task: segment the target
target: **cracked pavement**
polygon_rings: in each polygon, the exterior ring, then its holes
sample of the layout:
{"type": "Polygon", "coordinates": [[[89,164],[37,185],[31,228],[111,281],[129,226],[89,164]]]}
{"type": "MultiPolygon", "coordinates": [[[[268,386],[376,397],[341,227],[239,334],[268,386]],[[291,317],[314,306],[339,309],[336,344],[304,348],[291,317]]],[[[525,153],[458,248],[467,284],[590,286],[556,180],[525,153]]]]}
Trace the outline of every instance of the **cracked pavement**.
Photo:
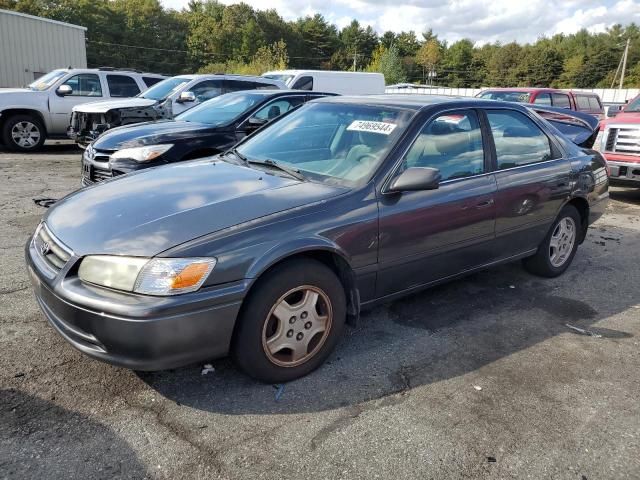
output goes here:
{"type": "Polygon", "coordinates": [[[257,479],[492,478],[573,479],[640,478],[640,271],[636,257],[640,249],[640,191],[615,189],[607,215],[591,228],[570,269],[562,277],[549,280],[530,276],[517,263],[489,270],[367,311],[356,328],[347,328],[343,339],[325,366],[305,378],[286,384],[279,401],[273,385],[259,384],[239,373],[228,359],[212,361],[215,371],[203,376],[200,365],[155,373],[138,373],[96,362],[78,353],[48,326],[32,295],[23,263],[23,247],[45,210],[32,202],[35,197],[59,198],[79,186],[81,153],[70,145],[48,145],[41,154],[21,155],[0,151],[0,254],[3,272],[0,283],[0,478],[95,479],[110,478],[149,479],[257,479]],[[583,335],[566,324],[601,336],[583,335]]]}

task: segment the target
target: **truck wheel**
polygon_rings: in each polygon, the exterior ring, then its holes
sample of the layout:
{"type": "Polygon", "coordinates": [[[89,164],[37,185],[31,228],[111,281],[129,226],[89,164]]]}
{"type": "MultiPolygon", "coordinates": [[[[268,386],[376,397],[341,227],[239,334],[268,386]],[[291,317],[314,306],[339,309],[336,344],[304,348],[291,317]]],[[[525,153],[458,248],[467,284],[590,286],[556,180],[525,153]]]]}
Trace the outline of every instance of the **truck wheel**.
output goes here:
{"type": "Polygon", "coordinates": [[[308,374],[323,363],[334,348],[339,339],[346,317],[346,296],[341,281],[332,270],[322,263],[312,260],[299,260],[279,265],[258,281],[242,309],[232,347],[232,355],[236,363],[245,373],[263,382],[274,383],[286,382],[308,374]]]}
{"type": "Polygon", "coordinates": [[[579,241],[579,230],[581,223],[581,218],[579,213],[575,207],[571,205],[567,205],[562,209],[542,243],[540,245],[536,254],[523,260],[525,268],[530,272],[537,275],[547,277],[555,277],[561,275],[570,265],[575,255],[579,241]]]}
{"type": "Polygon", "coordinates": [[[12,151],[29,152],[35,151],[41,148],[45,140],[46,136],[45,130],[41,121],[32,115],[24,114],[10,116],[5,122],[2,128],[2,137],[4,145],[12,151]]]}

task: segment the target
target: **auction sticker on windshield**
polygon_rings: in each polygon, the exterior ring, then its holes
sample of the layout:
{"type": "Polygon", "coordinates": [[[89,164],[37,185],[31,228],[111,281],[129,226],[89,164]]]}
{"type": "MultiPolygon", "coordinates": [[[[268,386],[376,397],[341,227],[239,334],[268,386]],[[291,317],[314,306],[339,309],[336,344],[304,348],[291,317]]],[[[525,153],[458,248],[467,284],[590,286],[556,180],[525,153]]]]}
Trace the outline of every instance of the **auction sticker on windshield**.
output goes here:
{"type": "Polygon", "coordinates": [[[347,130],[352,131],[360,131],[364,132],[377,133],[387,135],[391,134],[397,125],[390,123],[374,121],[356,120],[351,123],[347,128],[347,130]]]}

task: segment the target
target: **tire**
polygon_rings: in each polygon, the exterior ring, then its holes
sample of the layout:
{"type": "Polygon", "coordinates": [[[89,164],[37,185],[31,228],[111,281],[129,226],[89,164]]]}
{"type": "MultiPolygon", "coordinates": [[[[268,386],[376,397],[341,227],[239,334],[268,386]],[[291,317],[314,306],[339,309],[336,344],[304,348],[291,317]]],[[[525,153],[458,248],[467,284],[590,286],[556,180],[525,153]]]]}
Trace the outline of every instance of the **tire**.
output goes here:
{"type": "Polygon", "coordinates": [[[282,383],[304,376],[319,367],[327,358],[338,342],[346,319],[346,296],[341,281],[329,267],[315,260],[295,260],[277,266],[257,282],[243,305],[232,343],[232,357],[239,368],[251,377],[266,383],[282,383]]]}
{"type": "Polygon", "coordinates": [[[573,205],[568,205],[563,208],[539,247],[536,254],[523,260],[524,267],[531,273],[541,276],[551,278],[561,275],[571,264],[577,250],[580,239],[581,216],[573,205]]]}
{"type": "Polygon", "coordinates": [[[45,128],[40,120],[34,116],[26,114],[19,114],[8,117],[2,127],[2,139],[5,147],[12,151],[25,152],[31,152],[39,150],[42,146],[46,138],[45,128]]]}

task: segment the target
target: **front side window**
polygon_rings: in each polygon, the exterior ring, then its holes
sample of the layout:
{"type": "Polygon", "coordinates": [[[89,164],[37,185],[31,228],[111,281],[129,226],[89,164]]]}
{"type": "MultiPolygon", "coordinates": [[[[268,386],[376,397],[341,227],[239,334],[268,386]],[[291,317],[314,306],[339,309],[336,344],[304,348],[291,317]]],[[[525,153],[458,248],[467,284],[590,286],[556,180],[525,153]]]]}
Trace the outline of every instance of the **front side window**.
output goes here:
{"type": "Polygon", "coordinates": [[[226,89],[228,92],[232,92],[246,90],[251,90],[255,89],[254,87],[255,83],[254,82],[235,80],[226,80],[226,89]]]}
{"type": "Polygon", "coordinates": [[[446,113],[429,122],[422,130],[407,153],[404,164],[406,168],[411,167],[427,167],[439,169],[443,181],[467,177],[484,173],[484,153],[480,126],[477,114],[473,111],[460,111],[453,113],[446,113]]]}
{"type": "Polygon", "coordinates": [[[250,92],[239,92],[222,95],[200,104],[175,117],[176,120],[203,123],[219,126],[229,123],[234,120],[248,110],[254,107],[264,100],[264,95],[250,92]]]}
{"type": "Polygon", "coordinates": [[[485,99],[497,100],[504,101],[522,103],[529,103],[531,95],[527,92],[509,91],[488,91],[480,94],[480,98],[485,99]]]}
{"type": "Polygon", "coordinates": [[[588,110],[591,108],[589,102],[589,97],[582,95],[577,95],[576,98],[576,102],[579,110],[588,110]]]}
{"type": "Polygon", "coordinates": [[[546,93],[542,93],[537,95],[534,101],[534,104],[551,106],[551,98],[550,94],[546,93]]]}
{"type": "Polygon", "coordinates": [[[238,151],[250,160],[271,160],[299,170],[310,179],[323,182],[352,185],[364,182],[373,175],[403,132],[414,114],[411,110],[378,106],[358,105],[343,103],[312,103],[303,106],[277,122],[261,130],[238,147],[238,151]]]}
{"type": "Polygon", "coordinates": [[[570,101],[568,95],[564,94],[554,93],[552,97],[553,106],[561,108],[567,108],[567,109],[571,108],[570,101]]]}
{"type": "Polygon", "coordinates": [[[301,77],[297,80],[295,82],[291,88],[293,89],[302,90],[306,90],[310,91],[313,90],[313,77],[309,76],[305,76],[301,77]]]}
{"type": "Polygon", "coordinates": [[[79,96],[98,97],[102,96],[102,90],[99,76],[95,74],[79,74],[71,77],[64,82],[63,85],[69,85],[72,89],[72,93],[67,96],[79,96]]]}
{"type": "Polygon", "coordinates": [[[602,110],[602,106],[600,103],[599,99],[596,97],[588,97],[589,101],[590,109],[596,111],[600,111],[602,110]]]}
{"type": "Polygon", "coordinates": [[[254,82],[254,88],[258,90],[269,89],[267,90],[280,89],[277,85],[269,83],[258,82],[254,82]]]}
{"type": "Polygon", "coordinates": [[[125,75],[121,75],[107,74],[107,82],[111,98],[112,97],[133,97],[139,94],[140,90],[137,84],[133,78],[125,75]]]}
{"type": "Polygon", "coordinates": [[[502,170],[549,160],[555,158],[552,151],[550,140],[540,128],[530,119],[522,113],[508,110],[488,110],[487,115],[495,144],[497,159],[498,169],[502,170]]]}
{"type": "Polygon", "coordinates": [[[218,96],[223,93],[223,80],[205,80],[193,86],[190,90],[195,96],[197,101],[202,102],[209,100],[218,96]]]}
{"type": "Polygon", "coordinates": [[[629,102],[624,109],[624,112],[639,112],[640,110],[640,96],[639,96],[629,102]]]}
{"type": "Polygon", "coordinates": [[[296,97],[284,98],[280,98],[269,103],[256,112],[252,117],[265,120],[271,120],[304,103],[304,99],[302,95],[296,97]]]}

